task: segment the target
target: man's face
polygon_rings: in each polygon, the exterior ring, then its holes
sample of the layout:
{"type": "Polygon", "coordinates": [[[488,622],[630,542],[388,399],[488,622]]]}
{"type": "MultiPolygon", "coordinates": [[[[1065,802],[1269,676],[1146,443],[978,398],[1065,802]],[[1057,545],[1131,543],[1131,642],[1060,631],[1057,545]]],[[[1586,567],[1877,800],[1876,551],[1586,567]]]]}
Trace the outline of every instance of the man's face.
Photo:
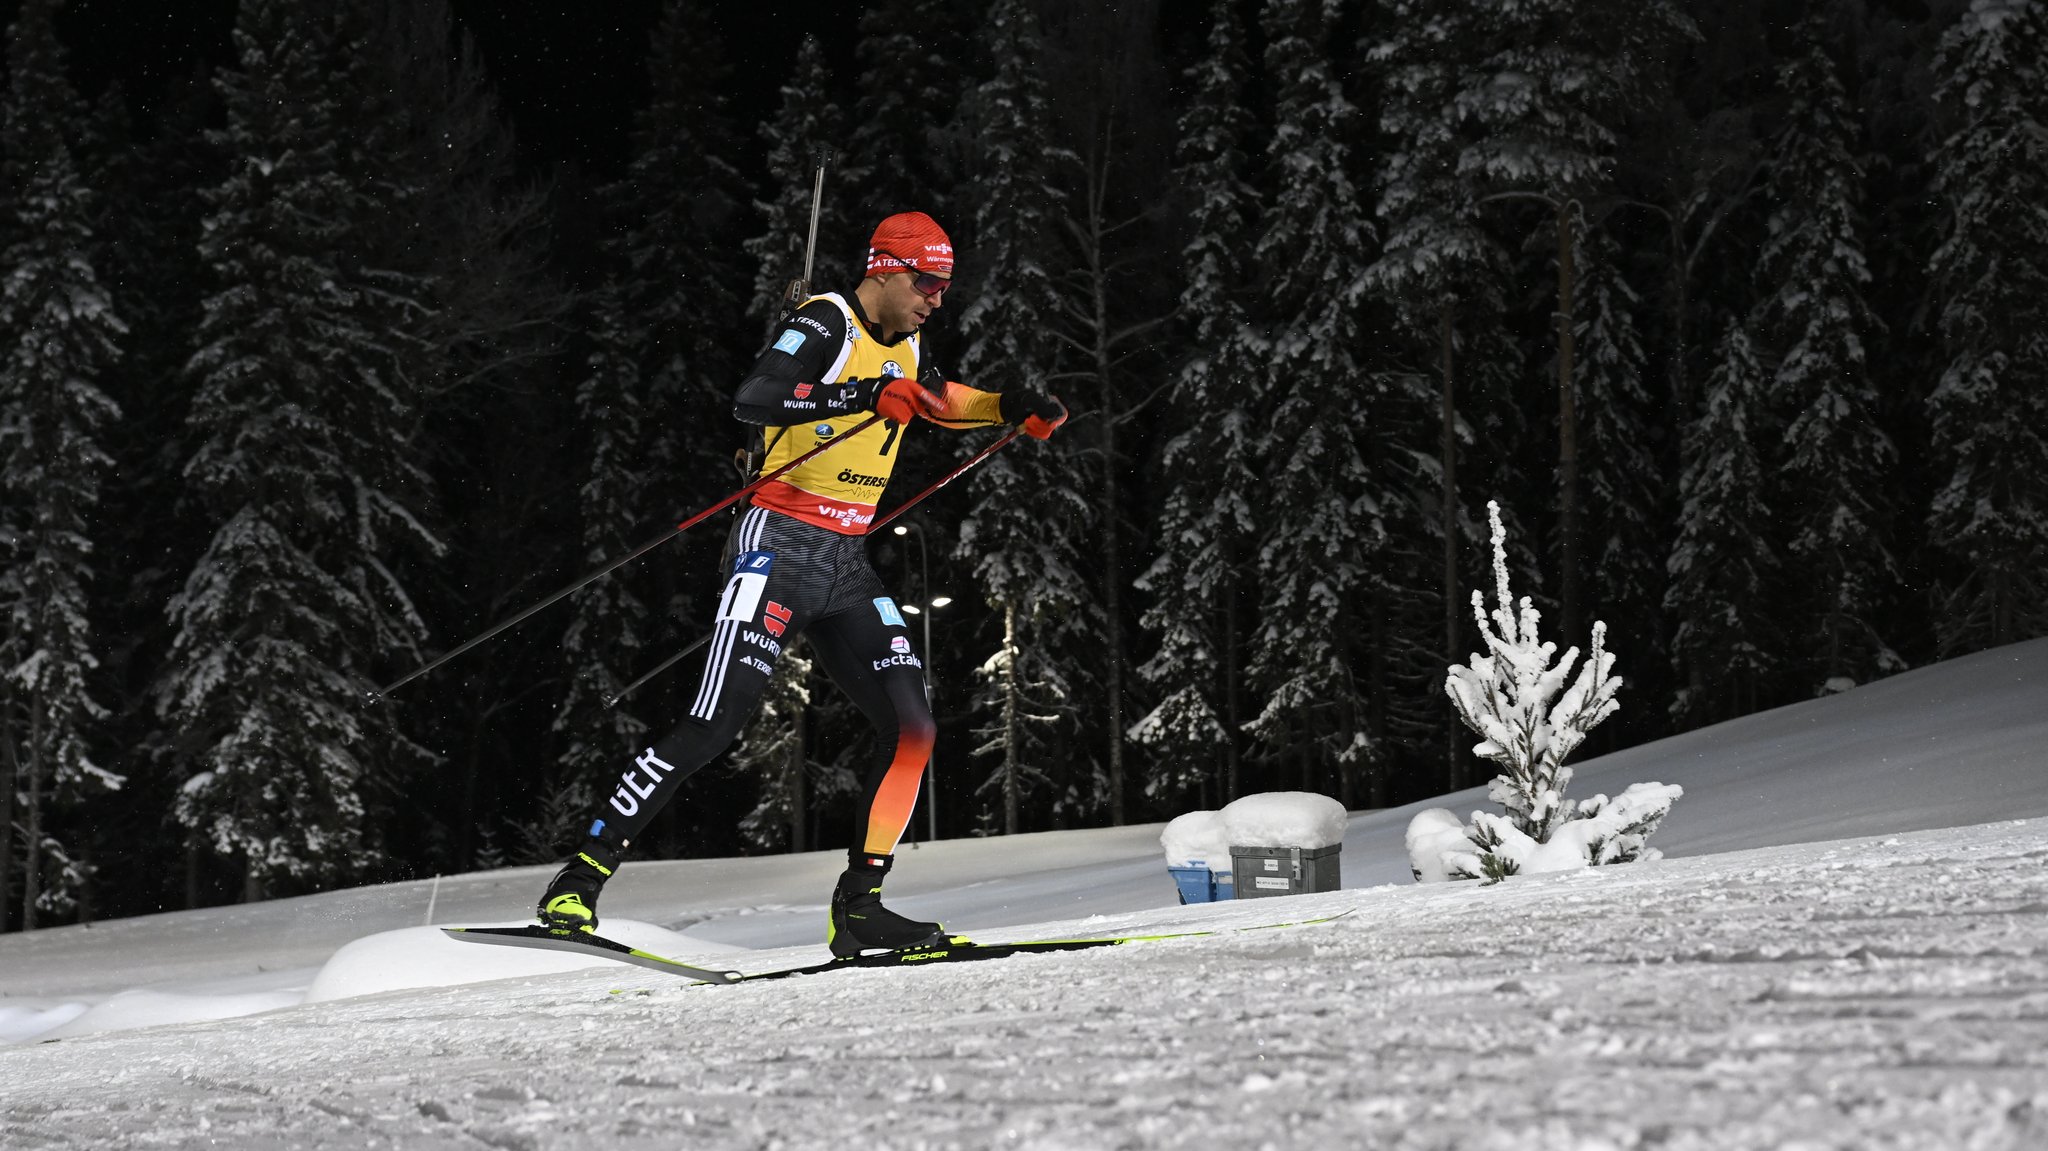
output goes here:
{"type": "Polygon", "coordinates": [[[879,314],[875,318],[887,329],[897,332],[916,332],[933,311],[941,307],[951,277],[905,272],[881,276],[884,290],[879,314]],[[918,289],[921,280],[928,285],[936,281],[940,286],[929,294],[918,289]]]}

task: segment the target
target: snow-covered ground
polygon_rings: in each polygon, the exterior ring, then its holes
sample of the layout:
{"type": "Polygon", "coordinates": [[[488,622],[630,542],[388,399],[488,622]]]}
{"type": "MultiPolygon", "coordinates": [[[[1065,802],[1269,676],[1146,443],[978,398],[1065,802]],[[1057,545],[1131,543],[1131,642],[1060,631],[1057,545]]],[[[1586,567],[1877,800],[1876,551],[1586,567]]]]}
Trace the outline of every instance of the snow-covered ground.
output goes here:
{"type": "MultiPolygon", "coordinates": [[[[0,937],[0,1082],[0,1147],[980,1148],[2048,1148],[2048,640],[2002,649],[1583,764],[1572,790],[1579,797],[1654,778],[1686,789],[1657,838],[1665,861],[1479,886],[1411,884],[1401,837],[1414,808],[1352,816],[1344,843],[1344,892],[1179,908],[1152,826],[907,848],[891,881],[892,902],[987,939],[1202,927],[1216,936],[1003,961],[710,988],[596,960],[454,943],[428,924],[519,921],[545,875],[528,869],[0,937]],[[1347,909],[1339,923],[1267,931],[1233,929],[1347,909]]],[[[604,896],[607,926],[626,939],[687,959],[755,970],[822,958],[822,899],[840,863],[824,855],[630,864],[604,896]]],[[[1468,811],[1484,802],[1477,791],[1418,804],[1468,811]]]]}

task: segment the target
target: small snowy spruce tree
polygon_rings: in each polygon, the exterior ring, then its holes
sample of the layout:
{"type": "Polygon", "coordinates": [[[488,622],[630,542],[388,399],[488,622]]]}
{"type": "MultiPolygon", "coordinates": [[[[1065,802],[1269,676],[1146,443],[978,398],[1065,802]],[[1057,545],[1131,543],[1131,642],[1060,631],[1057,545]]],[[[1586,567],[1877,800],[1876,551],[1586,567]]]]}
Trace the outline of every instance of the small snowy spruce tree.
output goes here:
{"type": "Polygon", "coordinates": [[[1463,722],[1482,737],[1473,752],[1503,768],[1489,786],[1489,799],[1507,809],[1505,817],[1477,811],[1468,826],[1444,809],[1427,810],[1412,820],[1407,837],[1413,871],[1420,881],[1484,877],[1492,882],[1513,875],[1657,858],[1659,853],[1644,846],[1683,790],[1658,783],[1636,783],[1614,799],[1601,795],[1572,804],[1563,798],[1573,771],[1563,763],[1595,726],[1619,709],[1616,694],[1624,681],[1611,674],[1615,657],[1604,649],[1605,624],[1593,624],[1590,656],[1580,665],[1577,646],[1556,660],[1556,644],[1538,639],[1539,615],[1528,596],[1515,603],[1510,594],[1504,531],[1497,502],[1488,502],[1497,606],[1488,614],[1482,591],[1472,593],[1474,613],[1487,652],[1449,669],[1445,688],[1463,722]]]}

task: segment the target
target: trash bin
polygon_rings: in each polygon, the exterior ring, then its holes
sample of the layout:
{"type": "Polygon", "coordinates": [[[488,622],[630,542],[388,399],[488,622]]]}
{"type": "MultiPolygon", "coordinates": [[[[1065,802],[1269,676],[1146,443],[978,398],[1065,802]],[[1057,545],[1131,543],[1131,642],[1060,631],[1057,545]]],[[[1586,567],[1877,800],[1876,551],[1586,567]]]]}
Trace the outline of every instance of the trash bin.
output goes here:
{"type": "Polygon", "coordinates": [[[1232,872],[1213,872],[1203,860],[1191,860],[1187,866],[1169,866],[1168,870],[1176,885],[1182,904],[1209,902],[1232,898],[1234,889],[1232,872]]]}
{"type": "Polygon", "coordinates": [[[1166,866],[1175,884],[1181,903],[1201,903],[1231,898],[1233,890],[1229,865],[1230,849],[1219,814],[1212,811],[1187,813],[1172,820],[1162,832],[1161,842],[1166,854],[1166,866]]]}
{"type": "Polygon", "coordinates": [[[1341,886],[1340,843],[1318,848],[1232,846],[1233,874],[1236,879],[1235,898],[1267,897],[1338,890],[1341,886]]]}

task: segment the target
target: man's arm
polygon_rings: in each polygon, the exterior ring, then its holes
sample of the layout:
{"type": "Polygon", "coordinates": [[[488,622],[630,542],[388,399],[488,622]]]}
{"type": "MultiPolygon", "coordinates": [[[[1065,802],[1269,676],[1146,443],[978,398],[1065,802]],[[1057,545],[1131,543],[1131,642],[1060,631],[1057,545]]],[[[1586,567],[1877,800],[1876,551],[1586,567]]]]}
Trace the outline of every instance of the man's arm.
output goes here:
{"type": "Polygon", "coordinates": [[[782,325],[777,336],[739,386],[734,397],[734,417],[745,423],[770,426],[784,426],[865,409],[866,404],[855,405],[857,388],[822,385],[823,376],[837,360],[847,338],[845,314],[826,300],[809,302],[782,325]]]}
{"type": "Polygon", "coordinates": [[[985,391],[954,381],[947,381],[936,368],[926,368],[924,384],[928,392],[937,398],[936,404],[923,414],[925,419],[940,425],[958,429],[1001,424],[1017,424],[1035,438],[1044,439],[1067,418],[1067,410],[1058,400],[1028,385],[1002,393],[985,391]]]}

